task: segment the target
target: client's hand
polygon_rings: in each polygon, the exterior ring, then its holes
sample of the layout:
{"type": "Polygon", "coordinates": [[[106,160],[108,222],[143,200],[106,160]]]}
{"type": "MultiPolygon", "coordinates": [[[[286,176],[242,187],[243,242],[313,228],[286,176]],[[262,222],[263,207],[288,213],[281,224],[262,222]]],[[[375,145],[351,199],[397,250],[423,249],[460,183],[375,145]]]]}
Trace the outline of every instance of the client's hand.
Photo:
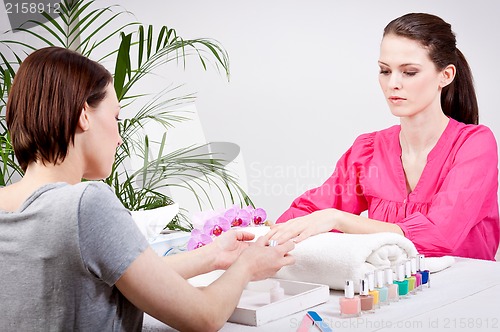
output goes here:
{"type": "Polygon", "coordinates": [[[279,243],[282,243],[286,241],[291,240],[296,243],[298,243],[314,235],[330,231],[336,227],[335,221],[338,210],[332,208],[332,209],[319,210],[304,216],[295,218],[283,223],[273,225],[267,236],[271,239],[275,240],[279,243]]]}

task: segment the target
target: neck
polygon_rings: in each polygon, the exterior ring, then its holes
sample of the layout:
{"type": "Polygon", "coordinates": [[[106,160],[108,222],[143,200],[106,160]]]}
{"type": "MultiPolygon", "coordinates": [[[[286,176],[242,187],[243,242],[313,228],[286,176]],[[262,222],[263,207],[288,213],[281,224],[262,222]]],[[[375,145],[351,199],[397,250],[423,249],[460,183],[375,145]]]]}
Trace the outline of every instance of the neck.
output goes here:
{"type": "Polygon", "coordinates": [[[28,165],[26,172],[21,181],[35,188],[39,187],[45,184],[59,182],[65,182],[71,184],[75,184],[81,181],[83,172],[81,170],[80,163],[73,159],[69,153],[64,161],[55,165],[47,162],[44,164],[40,162],[34,162],[28,165]]]}
{"type": "Polygon", "coordinates": [[[436,144],[449,122],[449,118],[441,112],[430,116],[426,116],[407,118],[401,118],[400,144],[403,151],[412,154],[428,153],[436,144]]]}

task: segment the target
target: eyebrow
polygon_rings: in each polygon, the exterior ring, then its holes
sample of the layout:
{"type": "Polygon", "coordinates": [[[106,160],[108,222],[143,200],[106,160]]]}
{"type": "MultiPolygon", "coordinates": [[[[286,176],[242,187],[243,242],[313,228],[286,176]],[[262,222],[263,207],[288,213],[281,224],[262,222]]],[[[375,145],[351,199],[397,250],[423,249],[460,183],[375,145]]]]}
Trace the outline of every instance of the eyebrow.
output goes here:
{"type": "MultiPolygon", "coordinates": [[[[415,66],[419,66],[419,67],[422,65],[415,63],[405,63],[398,66],[398,67],[415,66]]],[[[378,61],[378,63],[388,67],[389,67],[391,66],[381,61],[378,61]]]]}

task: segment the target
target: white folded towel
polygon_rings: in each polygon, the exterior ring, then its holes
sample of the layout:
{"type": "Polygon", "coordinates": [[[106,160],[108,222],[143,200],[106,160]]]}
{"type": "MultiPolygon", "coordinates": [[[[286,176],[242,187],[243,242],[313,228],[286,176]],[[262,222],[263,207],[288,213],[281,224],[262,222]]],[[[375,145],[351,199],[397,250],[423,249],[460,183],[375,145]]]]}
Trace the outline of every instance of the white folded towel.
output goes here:
{"type": "MultiPolygon", "coordinates": [[[[276,274],[275,278],[315,283],[328,285],[332,289],[344,290],[345,280],[352,280],[357,290],[359,286],[359,280],[365,277],[366,273],[381,269],[390,268],[394,270],[397,265],[417,255],[418,253],[413,243],[404,236],[394,233],[352,234],[328,232],[313,236],[297,244],[291,253],[297,261],[294,265],[284,267],[276,274]]],[[[451,256],[426,258],[426,268],[431,272],[436,272],[445,269],[453,264],[454,260],[451,256]]],[[[265,234],[269,231],[269,227],[265,226],[249,227],[240,230],[252,232],[256,238],[265,234]]]]}
{"type": "Polygon", "coordinates": [[[425,263],[426,269],[433,273],[441,271],[449,267],[455,263],[455,258],[451,256],[443,256],[441,257],[426,257],[425,259],[425,263]]]}
{"type": "Polygon", "coordinates": [[[366,273],[379,269],[393,267],[418,254],[412,242],[403,236],[393,233],[358,234],[330,233],[317,234],[297,244],[295,249],[291,253],[296,259],[296,263],[292,266],[288,266],[281,269],[275,277],[280,278],[325,284],[334,289],[344,289],[345,281],[352,280],[358,289],[360,279],[365,277],[366,273]]]}

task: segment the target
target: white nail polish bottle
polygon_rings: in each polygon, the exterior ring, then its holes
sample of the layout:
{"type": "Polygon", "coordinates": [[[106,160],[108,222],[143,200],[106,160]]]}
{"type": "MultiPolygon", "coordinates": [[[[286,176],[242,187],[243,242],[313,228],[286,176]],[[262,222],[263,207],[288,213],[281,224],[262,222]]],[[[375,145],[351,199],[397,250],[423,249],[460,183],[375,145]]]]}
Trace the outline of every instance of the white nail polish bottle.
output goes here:
{"type": "Polygon", "coordinates": [[[270,290],[270,303],[278,301],[284,298],[284,290],[280,285],[278,281],[273,281],[273,285],[271,289],[270,290]]]}

